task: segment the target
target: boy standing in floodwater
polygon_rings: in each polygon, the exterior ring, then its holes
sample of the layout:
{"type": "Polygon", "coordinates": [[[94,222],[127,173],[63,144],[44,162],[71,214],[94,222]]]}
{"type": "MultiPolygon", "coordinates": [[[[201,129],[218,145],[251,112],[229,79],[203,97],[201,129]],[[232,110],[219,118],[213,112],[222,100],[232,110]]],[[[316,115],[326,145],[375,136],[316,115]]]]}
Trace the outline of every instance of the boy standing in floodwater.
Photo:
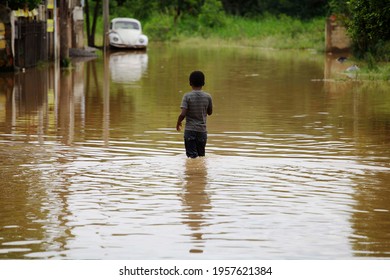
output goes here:
{"type": "Polygon", "coordinates": [[[181,104],[181,113],[178,118],[176,126],[177,131],[181,131],[182,122],[186,117],[186,122],[184,134],[184,139],[187,158],[195,158],[199,156],[205,156],[205,149],[207,141],[207,129],[206,125],[207,115],[211,115],[213,110],[212,99],[210,95],[201,90],[205,83],[205,75],[200,71],[195,71],[190,74],[189,79],[190,86],[192,87],[192,91],[185,94],[183,97],[181,104]]]}

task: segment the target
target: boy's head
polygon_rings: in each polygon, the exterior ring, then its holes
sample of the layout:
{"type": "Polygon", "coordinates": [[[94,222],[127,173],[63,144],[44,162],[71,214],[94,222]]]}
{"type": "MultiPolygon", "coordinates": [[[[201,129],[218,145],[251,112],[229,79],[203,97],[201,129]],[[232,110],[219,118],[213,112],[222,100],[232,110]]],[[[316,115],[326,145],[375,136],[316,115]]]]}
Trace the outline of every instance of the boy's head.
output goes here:
{"type": "Polygon", "coordinates": [[[191,73],[189,79],[190,85],[193,87],[200,87],[204,86],[205,82],[205,78],[204,74],[200,71],[195,71],[191,73]]]}

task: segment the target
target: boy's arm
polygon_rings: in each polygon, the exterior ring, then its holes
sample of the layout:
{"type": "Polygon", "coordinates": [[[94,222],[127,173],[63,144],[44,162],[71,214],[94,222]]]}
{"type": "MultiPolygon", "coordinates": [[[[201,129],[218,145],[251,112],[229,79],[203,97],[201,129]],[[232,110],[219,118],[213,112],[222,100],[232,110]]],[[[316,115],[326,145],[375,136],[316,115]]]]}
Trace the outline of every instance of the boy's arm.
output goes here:
{"type": "Polygon", "coordinates": [[[207,109],[207,113],[208,115],[212,115],[213,111],[212,99],[210,97],[209,105],[207,109]]]}
{"type": "Polygon", "coordinates": [[[176,130],[179,131],[181,130],[182,122],[184,119],[186,115],[187,111],[187,109],[183,108],[182,109],[181,113],[178,117],[177,123],[176,126],[176,130]]]}

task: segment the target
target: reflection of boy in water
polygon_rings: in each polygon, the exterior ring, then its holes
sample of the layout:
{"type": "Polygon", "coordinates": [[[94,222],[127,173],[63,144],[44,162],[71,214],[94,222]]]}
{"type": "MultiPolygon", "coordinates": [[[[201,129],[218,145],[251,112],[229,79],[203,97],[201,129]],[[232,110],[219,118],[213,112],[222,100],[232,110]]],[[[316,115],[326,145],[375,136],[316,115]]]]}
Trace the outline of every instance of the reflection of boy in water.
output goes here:
{"type": "Polygon", "coordinates": [[[213,110],[212,99],[210,95],[201,90],[205,83],[205,75],[200,71],[195,71],[190,74],[189,80],[192,91],[185,94],[183,97],[181,105],[181,113],[178,118],[176,127],[176,131],[180,131],[182,126],[181,122],[186,118],[184,137],[186,152],[187,157],[194,158],[201,156],[205,156],[205,148],[207,140],[207,130],[206,125],[207,115],[211,115],[213,110]]]}

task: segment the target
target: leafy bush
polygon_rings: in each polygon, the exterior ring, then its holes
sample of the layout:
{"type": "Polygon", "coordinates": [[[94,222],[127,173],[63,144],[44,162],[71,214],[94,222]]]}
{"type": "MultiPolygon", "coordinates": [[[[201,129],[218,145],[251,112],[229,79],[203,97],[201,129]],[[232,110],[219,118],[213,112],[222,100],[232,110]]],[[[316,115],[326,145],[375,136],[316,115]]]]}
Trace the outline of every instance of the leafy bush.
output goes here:
{"type": "Polygon", "coordinates": [[[154,10],[156,12],[156,5],[157,5],[155,1],[145,0],[124,0],[120,2],[116,1],[110,1],[110,9],[111,17],[131,17],[143,20],[151,16],[154,10]]]}
{"type": "Polygon", "coordinates": [[[199,23],[204,27],[212,28],[216,27],[220,27],[224,25],[225,21],[225,15],[222,4],[220,0],[206,0],[201,9],[199,16],[199,23]]]}
{"type": "Polygon", "coordinates": [[[159,41],[165,41],[171,39],[174,35],[174,17],[167,13],[154,13],[150,18],[145,24],[144,28],[144,33],[148,35],[151,39],[159,41]]]}
{"type": "MultiPolygon", "coordinates": [[[[8,5],[12,10],[23,9],[27,4],[27,7],[31,10],[37,7],[43,1],[41,0],[14,0],[12,1],[8,1],[8,5]]],[[[2,4],[1,2],[5,2],[3,1],[0,2],[0,4],[2,4]]]]}
{"type": "Polygon", "coordinates": [[[381,55],[389,51],[389,44],[385,42],[390,41],[390,16],[389,18],[390,10],[390,5],[388,1],[368,0],[350,0],[349,5],[351,17],[347,27],[353,41],[355,55],[360,58],[364,57],[365,53],[369,52],[376,56],[381,55]]]}
{"type": "Polygon", "coordinates": [[[375,46],[375,54],[378,60],[390,62],[390,40],[387,41],[379,40],[377,44],[375,46]]]}

